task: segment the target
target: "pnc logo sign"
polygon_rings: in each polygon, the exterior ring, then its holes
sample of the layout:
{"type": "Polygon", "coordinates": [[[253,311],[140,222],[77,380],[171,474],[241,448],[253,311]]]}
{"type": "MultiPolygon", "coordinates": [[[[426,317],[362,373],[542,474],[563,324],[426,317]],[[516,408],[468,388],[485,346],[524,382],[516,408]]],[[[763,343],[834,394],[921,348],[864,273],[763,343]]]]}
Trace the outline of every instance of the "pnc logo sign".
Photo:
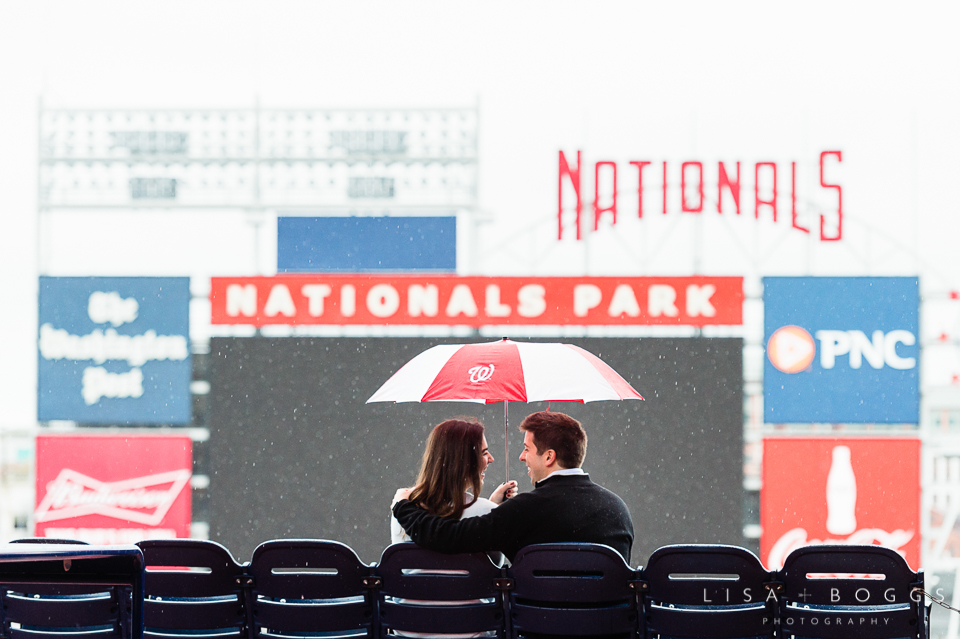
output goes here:
{"type": "Polygon", "coordinates": [[[765,351],[764,378],[764,420],[768,423],[917,423],[919,418],[919,287],[917,278],[903,277],[764,277],[763,282],[765,351]]]}
{"type": "Polygon", "coordinates": [[[850,369],[860,369],[865,363],[873,369],[881,369],[885,366],[898,370],[914,369],[917,365],[916,357],[902,356],[898,353],[898,345],[912,346],[917,342],[916,335],[910,331],[897,329],[887,332],[875,330],[868,339],[865,332],[858,330],[819,330],[815,332],[816,341],[805,328],[789,324],[776,330],[767,342],[767,353],[770,363],[779,371],[789,374],[809,371],[816,354],[818,341],[820,354],[819,363],[822,369],[834,369],[839,358],[846,357],[850,369]]]}
{"type": "Polygon", "coordinates": [[[869,340],[864,332],[857,330],[844,331],[840,330],[820,330],[815,333],[821,345],[820,366],[825,369],[833,369],[839,356],[849,356],[849,365],[851,369],[860,369],[865,360],[873,369],[880,369],[886,366],[899,370],[908,370],[916,367],[916,357],[901,357],[896,350],[899,343],[910,347],[916,344],[916,336],[908,330],[893,330],[886,333],[880,330],[874,330],[869,340]]]}
{"type": "Polygon", "coordinates": [[[815,353],[815,344],[811,334],[799,326],[789,325],[780,328],[775,331],[767,343],[767,351],[768,357],[773,366],[782,372],[792,374],[807,370],[813,360],[815,353]]]}

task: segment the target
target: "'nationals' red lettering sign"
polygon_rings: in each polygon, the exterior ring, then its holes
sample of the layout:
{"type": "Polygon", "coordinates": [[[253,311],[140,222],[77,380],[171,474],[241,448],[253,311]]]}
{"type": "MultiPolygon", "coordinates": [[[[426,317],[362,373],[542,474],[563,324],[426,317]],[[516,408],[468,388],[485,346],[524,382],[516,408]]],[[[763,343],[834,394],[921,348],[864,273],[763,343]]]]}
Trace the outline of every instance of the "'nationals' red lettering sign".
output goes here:
{"type": "MultiPolygon", "coordinates": [[[[628,167],[621,166],[620,184],[624,182],[623,173],[629,171],[634,177],[631,186],[635,185],[637,218],[644,218],[645,186],[659,191],[659,208],[664,216],[679,203],[680,213],[705,214],[711,197],[717,214],[724,214],[724,193],[737,216],[741,215],[741,204],[759,220],[763,214],[778,222],[778,163],[770,161],[747,163],[741,175],[741,162],[717,162],[715,173],[711,163],[688,161],[680,163],[679,172],[667,162],[629,161],[628,167]],[[668,187],[679,186],[675,204],[669,205],[668,187]],[[716,178],[709,181],[704,165],[716,178]]],[[[592,171],[583,163],[581,151],[577,151],[575,164],[560,150],[558,167],[558,239],[563,239],[564,221],[564,180],[573,187],[576,240],[582,240],[581,220],[584,200],[592,195],[582,186],[584,172],[593,177],[593,231],[598,231],[601,219],[609,217],[610,225],[617,225],[618,194],[629,189],[618,187],[618,162],[603,160],[595,162],[592,171]],[[607,186],[606,193],[601,192],[602,177],[607,186]]],[[[824,204],[831,215],[829,221],[823,213],[819,213],[819,240],[823,242],[841,241],[843,230],[843,202],[841,185],[828,180],[827,167],[842,162],[842,151],[827,150],[819,154],[819,187],[836,198],[834,203],[824,204]]],[[[797,162],[789,162],[790,228],[810,235],[811,229],[801,224],[797,206],[797,162]]],[[[783,194],[787,167],[780,165],[779,192],[783,194]]]]}
{"type": "Polygon", "coordinates": [[[693,326],[742,324],[742,277],[478,277],[387,275],[285,275],[273,277],[211,278],[211,323],[256,325],[279,324],[385,325],[390,324],[421,325],[684,325],[693,326]]]}

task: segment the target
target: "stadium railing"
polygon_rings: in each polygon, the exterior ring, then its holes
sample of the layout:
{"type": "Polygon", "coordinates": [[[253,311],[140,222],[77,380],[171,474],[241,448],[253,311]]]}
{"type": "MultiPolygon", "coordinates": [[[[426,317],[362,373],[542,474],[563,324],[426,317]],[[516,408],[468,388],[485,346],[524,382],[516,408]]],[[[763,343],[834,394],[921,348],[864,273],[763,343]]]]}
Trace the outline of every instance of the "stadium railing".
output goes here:
{"type": "MultiPolygon", "coordinates": [[[[0,573],[0,635],[6,639],[52,639],[56,638],[99,639],[128,639],[139,636],[140,625],[132,623],[136,616],[131,609],[132,592],[138,591],[127,578],[137,573],[142,584],[142,560],[135,548],[123,551],[123,556],[91,549],[92,555],[81,549],[89,545],[84,542],[64,539],[29,538],[12,541],[13,546],[24,544],[50,547],[50,555],[64,558],[60,560],[44,560],[48,553],[33,553],[30,562],[19,562],[19,569],[12,574],[5,567],[0,573]]],[[[3,553],[15,560],[17,553],[3,553]]]]}
{"type": "MultiPolygon", "coordinates": [[[[408,543],[387,547],[378,564],[365,565],[348,545],[327,540],[273,540],[257,546],[251,562],[239,565],[224,547],[206,540],[141,541],[146,566],[145,637],[176,639],[237,639],[311,637],[376,639],[400,636],[481,636],[502,638],[599,636],[638,639],[739,639],[743,638],[878,639],[929,639],[929,607],[923,604],[924,573],[912,571],[899,554],[877,546],[811,546],[794,550],[779,571],[767,571],[754,554],[740,547],[713,545],[673,545],[656,550],[645,567],[633,569],[610,547],[590,544],[546,544],[522,548],[509,568],[496,567],[485,555],[440,555],[408,543]]],[[[121,598],[120,589],[58,585],[21,587],[5,584],[0,590],[0,624],[3,639],[48,637],[107,638],[129,636],[129,594],[121,598]]]]}

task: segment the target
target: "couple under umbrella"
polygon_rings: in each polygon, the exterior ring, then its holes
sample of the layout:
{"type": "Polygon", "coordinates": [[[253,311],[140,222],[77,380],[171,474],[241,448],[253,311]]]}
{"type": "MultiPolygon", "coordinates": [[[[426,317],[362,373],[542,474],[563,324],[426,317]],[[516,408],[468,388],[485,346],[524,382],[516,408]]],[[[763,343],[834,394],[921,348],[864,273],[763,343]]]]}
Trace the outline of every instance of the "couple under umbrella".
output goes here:
{"type": "MultiPolygon", "coordinates": [[[[601,400],[643,399],[626,381],[597,357],[572,344],[518,343],[506,339],[486,344],[446,345],[432,347],[406,364],[367,401],[465,401],[483,403],[504,402],[505,452],[509,460],[508,433],[508,401],[568,401],[585,402],[601,400]]],[[[517,483],[508,479],[485,500],[480,495],[488,464],[493,461],[480,422],[470,419],[453,419],[438,424],[430,435],[416,486],[399,490],[394,501],[397,515],[410,501],[418,506],[416,514],[433,515],[453,521],[478,517],[477,526],[492,519],[484,516],[517,493],[517,483]]],[[[577,421],[564,414],[544,411],[530,415],[520,427],[524,432],[524,449],[520,455],[539,494],[539,501],[524,496],[526,519],[549,504],[548,495],[560,488],[589,484],[590,490],[564,490],[563,500],[586,499],[581,508],[599,509],[597,526],[623,528],[615,546],[628,559],[633,535],[629,514],[619,497],[591,483],[580,467],[586,448],[586,433],[577,421]]],[[[392,542],[411,539],[440,551],[444,549],[432,523],[401,516],[392,520],[392,542]],[[433,532],[417,535],[425,525],[433,532]],[[412,524],[411,537],[404,528],[412,524]]],[[[535,534],[524,543],[501,542],[510,558],[521,545],[538,542],[535,534]]],[[[446,551],[465,552],[494,548],[466,548],[456,542],[446,551]]],[[[522,509],[510,507],[494,518],[505,519],[522,509]]],[[[552,514],[548,509],[539,516],[544,529],[552,514]]],[[[590,531],[578,526],[587,538],[568,541],[590,541],[590,531]]],[[[513,524],[496,528],[509,530],[513,524]]]]}

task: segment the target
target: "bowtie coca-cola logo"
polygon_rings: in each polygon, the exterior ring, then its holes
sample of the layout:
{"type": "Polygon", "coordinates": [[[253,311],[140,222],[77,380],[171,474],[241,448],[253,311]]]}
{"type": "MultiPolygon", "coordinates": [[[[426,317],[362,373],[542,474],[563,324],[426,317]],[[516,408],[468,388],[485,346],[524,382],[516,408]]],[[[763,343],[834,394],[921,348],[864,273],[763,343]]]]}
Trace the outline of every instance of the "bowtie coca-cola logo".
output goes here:
{"type": "Polygon", "coordinates": [[[102,482],[65,467],[53,481],[47,484],[47,490],[35,513],[36,522],[45,522],[89,515],[100,515],[151,526],[159,525],[191,478],[191,470],[183,469],[113,482],[102,482]]]}

